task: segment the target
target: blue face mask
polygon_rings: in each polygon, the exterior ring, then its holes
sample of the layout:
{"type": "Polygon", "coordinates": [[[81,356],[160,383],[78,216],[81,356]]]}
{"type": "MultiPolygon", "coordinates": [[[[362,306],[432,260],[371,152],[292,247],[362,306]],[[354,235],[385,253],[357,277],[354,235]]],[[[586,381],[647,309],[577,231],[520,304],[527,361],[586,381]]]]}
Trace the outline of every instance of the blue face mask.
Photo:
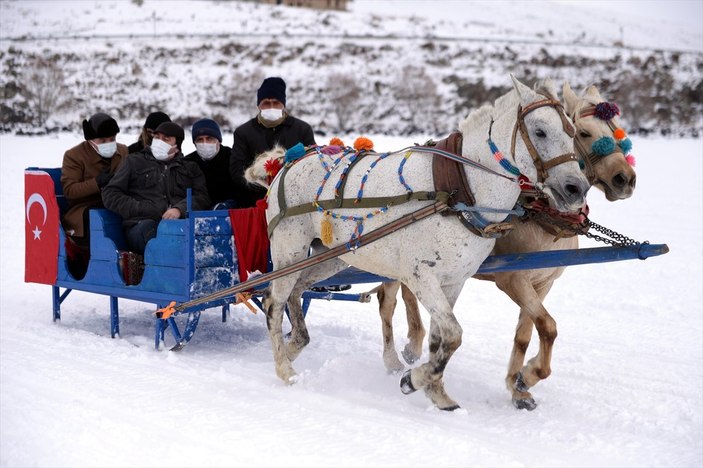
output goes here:
{"type": "Polygon", "coordinates": [[[152,142],[151,147],[151,151],[154,158],[160,161],[168,160],[172,156],[168,155],[172,148],[172,146],[162,140],[157,139],[155,138],[152,142]]]}

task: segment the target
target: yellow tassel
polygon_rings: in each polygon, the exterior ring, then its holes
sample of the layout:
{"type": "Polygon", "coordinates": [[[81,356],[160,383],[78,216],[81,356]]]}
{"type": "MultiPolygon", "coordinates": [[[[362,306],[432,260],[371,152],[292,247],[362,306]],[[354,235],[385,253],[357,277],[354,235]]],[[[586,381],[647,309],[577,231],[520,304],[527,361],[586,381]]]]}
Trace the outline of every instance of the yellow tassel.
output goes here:
{"type": "Polygon", "coordinates": [[[325,246],[331,246],[333,241],[333,229],[329,214],[325,214],[321,222],[321,240],[325,246]]]}

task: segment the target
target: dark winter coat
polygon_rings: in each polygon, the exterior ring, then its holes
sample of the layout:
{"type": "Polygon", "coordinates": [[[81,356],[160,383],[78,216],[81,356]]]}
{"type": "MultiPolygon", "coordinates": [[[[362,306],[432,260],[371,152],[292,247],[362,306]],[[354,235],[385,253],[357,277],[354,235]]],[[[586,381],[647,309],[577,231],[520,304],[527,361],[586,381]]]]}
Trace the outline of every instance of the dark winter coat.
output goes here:
{"type": "Polygon", "coordinates": [[[192,210],[203,210],[211,208],[203,173],[194,162],[185,160],[180,152],[169,161],[159,161],[154,158],[149,147],[141,152],[130,154],[110,182],[103,190],[102,196],[105,207],[119,214],[123,220],[123,227],[128,228],[145,218],[160,221],[164,212],[173,207],[178,208],[183,218],[186,212],[186,189],[192,187],[192,210]]]}
{"type": "Polygon", "coordinates": [[[128,150],[130,154],[133,153],[142,151],[144,149],[144,145],[140,138],[138,141],[128,146],[128,150]]]}
{"type": "Polygon", "coordinates": [[[289,115],[280,125],[270,128],[263,126],[256,117],[239,126],[235,131],[230,164],[230,174],[236,190],[236,200],[239,207],[253,207],[257,201],[265,196],[267,189],[261,186],[250,184],[244,179],[244,172],[253,162],[256,156],[279,145],[288,149],[298,143],[308,146],[315,145],[313,131],[310,125],[303,121],[289,115]]]}
{"type": "Polygon", "coordinates": [[[229,170],[230,162],[231,148],[226,146],[220,145],[220,150],[216,156],[207,162],[199,156],[196,151],[189,154],[184,158],[194,162],[199,166],[205,177],[208,192],[212,205],[229,200],[236,200],[236,190],[231,178],[229,170]]]}
{"type": "Polygon", "coordinates": [[[87,140],[83,142],[65,152],[62,165],[61,182],[64,195],[68,202],[69,208],[62,220],[63,226],[69,236],[84,237],[84,211],[89,208],[104,208],[101,196],[101,191],[97,184],[95,177],[103,171],[115,172],[128,152],[126,145],[117,143],[117,153],[111,158],[102,158],[87,140]]]}

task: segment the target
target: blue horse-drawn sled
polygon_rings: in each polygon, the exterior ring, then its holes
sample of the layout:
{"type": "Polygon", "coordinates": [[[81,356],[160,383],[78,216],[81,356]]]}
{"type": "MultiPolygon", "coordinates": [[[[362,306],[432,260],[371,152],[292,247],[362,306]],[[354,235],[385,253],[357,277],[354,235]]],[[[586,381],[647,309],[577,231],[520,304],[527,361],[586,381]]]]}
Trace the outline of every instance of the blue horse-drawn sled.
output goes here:
{"type": "MultiPolygon", "coordinates": [[[[258,298],[275,271],[241,283],[239,274],[237,249],[235,245],[230,214],[227,210],[189,211],[183,220],[164,220],[159,224],[157,236],[149,242],[145,251],[143,276],[137,284],[129,284],[120,265],[120,256],[126,249],[119,216],[105,209],[90,210],[90,259],[84,276],[78,280],[67,266],[66,235],[59,221],[67,207],[60,184],[60,168],[28,168],[25,172],[26,247],[25,281],[52,285],[53,299],[53,320],[60,320],[61,304],[74,289],[110,297],[110,328],[112,338],[119,334],[118,298],[154,303],[159,310],[174,302],[182,304],[173,314],[155,313],[155,345],[157,349],[164,337],[164,331],[169,327],[176,344],[172,349],[180,349],[192,338],[203,310],[216,307],[221,308],[223,322],[230,304],[251,299],[261,308],[258,298]],[[175,318],[185,315],[185,324],[179,325],[175,318]],[[242,297],[243,290],[251,294],[242,297]]],[[[645,243],[635,245],[491,256],[482,265],[478,273],[483,273],[646,258],[666,253],[669,249],[665,244],[653,245],[645,243]]],[[[351,268],[315,285],[315,289],[339,285],[371,283],[380,283],[389,279],[351,268]]],[[[369,301],[368,294],[335,292],[327,290],[308,290],[303,295],[303,308],[306,312],[311,299],[369,301]]]]}

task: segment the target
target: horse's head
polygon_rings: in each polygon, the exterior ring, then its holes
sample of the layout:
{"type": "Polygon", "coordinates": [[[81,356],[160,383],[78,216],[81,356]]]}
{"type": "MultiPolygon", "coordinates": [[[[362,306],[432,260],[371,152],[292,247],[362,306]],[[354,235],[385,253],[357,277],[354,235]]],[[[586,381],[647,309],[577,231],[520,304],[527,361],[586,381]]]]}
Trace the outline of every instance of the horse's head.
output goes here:
{"type": "Polygon", "coordinates": [[[590,185],[580,169],[578,158],[574,155],[574,128],[571,121],[565,114],[562,106],[557,97],[556,88],[551,80],[543,81],[537,90],[532,90],[511,75],[519,101],[517,117],[512,137],[511,151],[520,170],[532,183],[536,182],[543,185],[542,189],[547,197],[551,207],[560,211],[576,211],[584,205],[586,194],[590,185]],[[520,144],[523,151],[516,151],[520,144]]]}
{"type": "Polygon", "coordinates": [[[595,86],[589,86],[579,98],[566,81],[563,86],[563,96],[567,113],[573,120],[576,126],[575,146],[584,164],[584,170],[590,183],[604,192],[606,197],[610,201],[629,198],[633,193],[636,183],[636,174],[627,157],[631,144],[620,124],[618,106],[603,100],[595,86]]]}

